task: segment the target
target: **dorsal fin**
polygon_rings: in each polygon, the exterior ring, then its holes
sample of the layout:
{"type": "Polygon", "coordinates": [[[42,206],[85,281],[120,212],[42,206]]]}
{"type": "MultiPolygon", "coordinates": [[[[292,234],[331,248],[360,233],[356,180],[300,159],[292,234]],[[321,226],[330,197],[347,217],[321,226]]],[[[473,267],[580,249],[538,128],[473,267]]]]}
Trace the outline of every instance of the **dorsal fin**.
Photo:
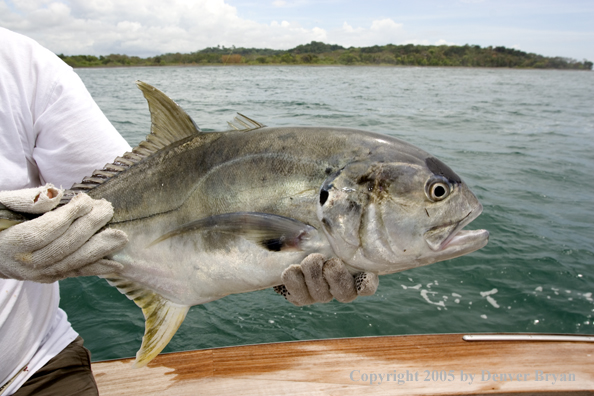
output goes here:
{"type": "Polygon", "coordinates": [[[78,192],[85,192],[90,190],[145,158],[150,156],[171,144],[200,132],[200,129],[182,108],[164,93],[150,85],[141,81],[136,81],[137,86],[143,93],[148,103],[151,116],[151,132],[139,145],[132,150],[115,159],[113,163],[107,164],[103,169],[94,171],[90,177],[85,177],[81,183],[76,183],[65,194],[61,203],[66,203],[78,192]]]}
{"type": "Polygon", "coordinates": [[[228,121],[228,125],[235,130],[240,131],[249,131],[265,127],[265,125],[254,120],[238,112],[237,115],[232,121],[228,121]]]}
{"type": "Polygon", "coordinates": [[[147,137],[146,141],[140,144],[139,147],[143,146],[143,143],[148,142],[148,149],[161,148],[161,144],[168,145],[182,139],[200,132],[199,128],[185,111],[176,103],[161,91],[150,85],[141,81],[136,81],[136,84],[143,93],[148,103],[151,116],[151,132],[147,137]],[[151,144],[155,146],[151,148],[151,144]]]}

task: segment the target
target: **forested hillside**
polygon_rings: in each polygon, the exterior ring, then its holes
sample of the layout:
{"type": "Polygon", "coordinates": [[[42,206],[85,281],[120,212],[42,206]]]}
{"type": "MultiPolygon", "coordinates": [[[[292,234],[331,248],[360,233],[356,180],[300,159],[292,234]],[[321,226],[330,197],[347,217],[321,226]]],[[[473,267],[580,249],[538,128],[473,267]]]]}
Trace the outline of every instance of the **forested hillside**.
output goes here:
{"type": "Polygon", "coordinates": [[[579,61],[573,59],[560,57],[549,57],[505,47],[481,47],[477,45],[454,46],[396,45],[345,48],[341,46],[312,41],[308,44],[298,46],[289,50],[281,50],[234,47],[212,47],[189,53],[169,53],[147,58],[115,54],[97,57],[92,55],[58,56],[73,67],[143,66],[196,65],[229,65],[233,64],[260,65],[270,64],[275,65],[377,65],[486,67],[560,69],[592,70],[593,63],[587,60],[579,61]]]}

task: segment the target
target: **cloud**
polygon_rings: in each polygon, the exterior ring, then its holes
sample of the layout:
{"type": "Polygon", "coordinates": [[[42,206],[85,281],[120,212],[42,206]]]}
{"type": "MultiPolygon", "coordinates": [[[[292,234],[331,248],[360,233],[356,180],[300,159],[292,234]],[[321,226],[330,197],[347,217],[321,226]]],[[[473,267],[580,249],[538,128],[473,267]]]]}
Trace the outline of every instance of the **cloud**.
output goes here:
{"type": "Polygon", "coordinates": [[[398,43],[404,41],[404,33],[403,24],[395,23],[392,19],[386,18],[384,19],[374,20],[369,27],[354,27],[345,21],[341,28],[328,32],[329,42],[342,45],[347,47],[352,46],[365,46],[382,45],[390,43],[398,43]]]}
{"type": "Polygon", "coordinates": [[[343,24],[342,29],[342,33],[347,34],[357,34],[362,33],[364,29],[360,28],[355,29],[345,21],[343,24]]]}
{"type": "Polygon", "coordinates": [[[273,7],[281,8],[306,6],[312,4],[309,0],[294,0],[290,1],[284,0],[275,0],[271,3],[273,7]]]}
{"type": "Polygon", "coordinates": [[[33,38],[56,53],[102,55],[113,53],[147,56],[168,52],[190,52],[217,45],[286,49],[315,40],[347,47],[391,44],[440,44],[519,45],[524,51],[540,53],[549,56],[567,56],[577,58],[594,58],[591,48],[594,35],[590,26],[591,9],[582,2],[558,5],[554,2],[545,2],[542,9],[535,15],[532,7],[503,2],[493,9],[493,2],[482,0],[459,0],[437,7],[420,7],[413,2],[367,2],[364,7],[355,2],[343,0],[267,0],[258,2],[241,0],[0,0],[0,25],[33,38]],[[553,15],[558,26],[552,27],[549,20],[553,15]],[[227,2],[238,5],[238,9],[227,2]]]}
{"type": "Polygon", "coordinates": [[[451,42],[447,42],[449,41],[442,39],[440,39],[435,42],[435,45],[441,46],[442,45],[452,46],[453,45],[458,45],[458,44],[451,42]]]}
{"type": "MultiPolygon", "coordinates": [[[[64,2],[57,0],[30,0],[15,2],[8,0],[0,0],[0,25],[31,37],[56,53],[73,54],[95,54],[124,53],[130,55],[148,56],[168,52],[190,52],[216,45],[286,49],[315,40],[347,46],[361,46],[402,42],[404,38],[403,25],[388,18],[373,20],[370,25],[354,27],[345,22],[340,28],[329,30],[319,27],[303,27],[299,23],[285,20],[266,23],[253,21],[240,16],[236,8],[220,0],[171,0],[167,2],[160,0],[71,0],[64,2]]],[[[282,0],[274,0],[274,6],[289,6],[299,3],[282,0]]]]}
{"type": "Polygon", "coordinates": [[[267,24],[259,23],[239,17],[237,9],[221,0],[174,0],[167,2],[160,0],[71,0],[67,3],[44,0],[32,0],[16,3],[0,0],[0,25],[32,37],[56,53],[75,54],[80,53],[91,54],[122,53],[145,56],[168,52],[189,52],[216,45],[282,48],[288,48],[314,40],[326,40],[326,31],[318,27],[306,29],[295,23],[284,21],[267,24]]]}

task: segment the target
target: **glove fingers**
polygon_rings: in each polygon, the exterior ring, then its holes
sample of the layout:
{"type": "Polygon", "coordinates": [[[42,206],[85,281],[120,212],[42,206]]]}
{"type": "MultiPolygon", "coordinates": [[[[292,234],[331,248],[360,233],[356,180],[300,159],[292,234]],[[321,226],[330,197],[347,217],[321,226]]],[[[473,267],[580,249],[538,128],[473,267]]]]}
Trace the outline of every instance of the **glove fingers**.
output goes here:
{"type": "Polygon", "coordinates": [[[331,294],[340,302],[344,303],[353,301],[357,296],[355,285],[355,281],[353,277],[339,259],[336,258],[332,258],[325,263],[323,269],[323,275],[329,286],[331,294]]]}
{"type": "Polygon", "coordinates": [[[53,185],[48,183],[45,186],[11,191],[4,191],[0,192],[0,202],[13,211],[28,213],[35,213],[35,214],[48,212],[58,205],[63,195],[63,190],[55,188],[53,185]]]}
{"type": "Polygon", "coordinates": [[[2,236],[8,243],[19,247],[20,252],[28,252],[27,255],[36,250],[43,248],[64,234],[74,220],[88,213],[92,210],[92,206],[93,200],[84,193],[73,198],[70,203],[53,211],[51,211],[35,219],[14,226],[6,230],[2,231],[2,236]]]}
{"type": "Polygon", "coordinates": [[[326,303],[332,300],[333,298],[332,294],[330,293],[329,286],[323,276],[324,257],[320,254],[311,254],[304,259],[301,263],[301,268],[307,288],[311,297],[312,297],[315,302],[319,302],[326,303]]]}
{"type": "Polygon", "coordinates": [[[307,289],[304,276],[299,265],[292,265],[283,272],[281,278],[288,292],[285,297],[290,302],[297,306],[309,305],[315,303],[315,301],[310,295],[307,289]]]}
{"type": "Polygon", "coordinates": [[[379,278],[377,274],[369,272],[363,272],[355,275],[355,284],[358,296],[369,296],[374,294],[377,290],[379,283],[379,278]]]}
{"type": "Polygon", "coordinates": [[[104,200],[98,201],[91,201],[92,206],[92,210],[74,221],[66,231],[58,238],[43,248],[31,253],[31,263],[35,265],[35,263],[42,262],[48,257],[52,257],[53,260],[59,261],[70,255],[81,247],[89,238],[109,221],[113,215],[113,209],[110,203],[104,200]]]}
{"type": "Polygon", "coordinates": [[[127,236],[123,231],[111,229],[108,229],[98,234],[94,235],[90,240],[72,254],[60,261],[49,267],[38,269],[41,274],[49,277],[60,276],[60,279],[70,276],[63,274],[76,273],[81,273],[88,264],[93,263],[123,248],[127,242],[127,236]]]}

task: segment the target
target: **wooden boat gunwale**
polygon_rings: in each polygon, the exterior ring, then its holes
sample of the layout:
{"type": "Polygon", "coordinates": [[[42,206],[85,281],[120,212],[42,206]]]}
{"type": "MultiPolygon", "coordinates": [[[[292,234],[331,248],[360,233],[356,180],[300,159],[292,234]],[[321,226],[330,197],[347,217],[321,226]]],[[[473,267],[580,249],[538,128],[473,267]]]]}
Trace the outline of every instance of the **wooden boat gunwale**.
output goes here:
{"type": "Polygon", "coordinates": [[[283,342],[226,347],[161,354],[144,369],[134,369],[130,367],[132,359],[118,359],[92,363],[101,396],[117,395],[158,394],[251,395],[274,394],[297,395],[345,395],[365,393],[372,395],[404,394],[409,395],[467,395],[484,394],[501,395],[562,394],[579,395],[594,394],[594,335],[580,335],[528,333],[469,333],[465,334],[441,334],[378,336],[283,342]],[[464,336],[489,336],[497,339],[464,341],[464,336]]]}

